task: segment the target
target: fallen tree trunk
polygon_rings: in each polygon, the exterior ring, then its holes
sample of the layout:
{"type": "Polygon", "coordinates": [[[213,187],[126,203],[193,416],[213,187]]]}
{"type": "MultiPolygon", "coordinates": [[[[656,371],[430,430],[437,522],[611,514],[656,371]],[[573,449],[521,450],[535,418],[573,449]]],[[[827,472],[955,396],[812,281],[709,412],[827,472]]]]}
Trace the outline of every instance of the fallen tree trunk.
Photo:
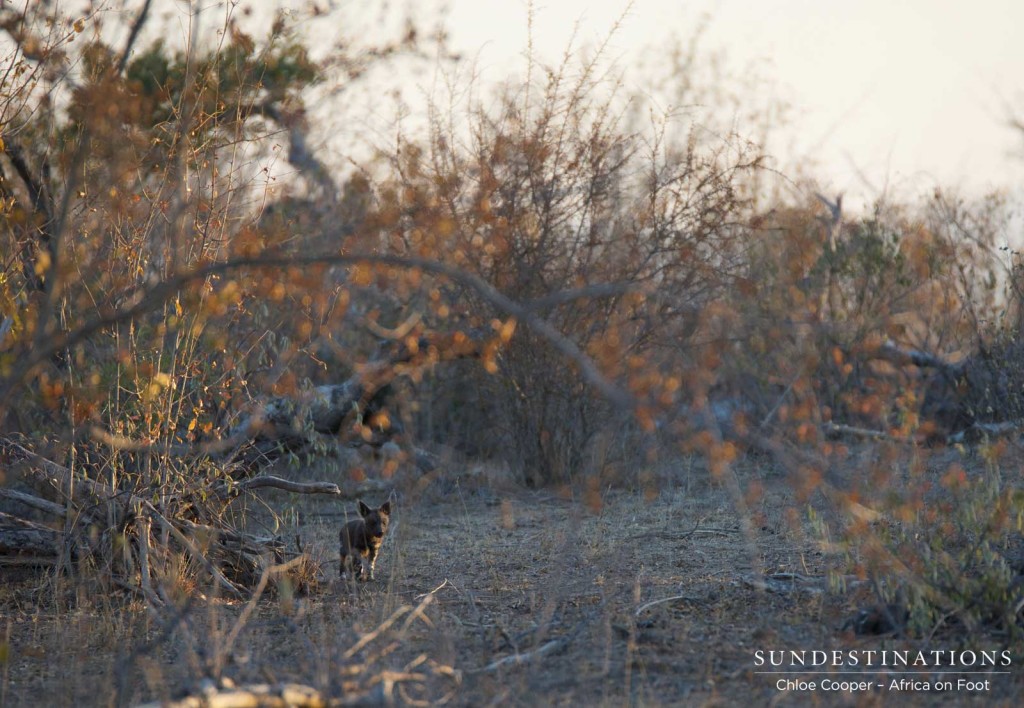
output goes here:
{"type": "Polygon", "coordinates": [[[68,512],[66,507],[28,493],[6,488],[0,487],[0,497],[16,501],[26,506],[60,518],[64,518],[68,512]]]}
{"type": "Polygon", "coordinates": [[[56,557],[59,551],[61,534],[55,530],[0,511],[0,555],[7,556],[56,557]]]}

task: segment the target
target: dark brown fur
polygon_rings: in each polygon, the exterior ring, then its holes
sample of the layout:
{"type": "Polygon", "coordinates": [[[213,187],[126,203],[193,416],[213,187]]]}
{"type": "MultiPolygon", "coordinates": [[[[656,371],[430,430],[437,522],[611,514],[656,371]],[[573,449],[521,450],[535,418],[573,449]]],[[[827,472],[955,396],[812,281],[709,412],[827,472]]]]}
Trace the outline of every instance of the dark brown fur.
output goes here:
{"type": "Polygon", "coordinates": [[[377,509],[372,509],[360,500],[358,506],[360,518],[347,523],[340,531],[340,575],[343,580],[346,576],[346,569],[353,569],[354,557],[358,556],[360,560],[360,568],[358,576],[359,580],[373,580],[376,557],[388,527],[391,509],[390,502],[386,502],[377,509]]]}

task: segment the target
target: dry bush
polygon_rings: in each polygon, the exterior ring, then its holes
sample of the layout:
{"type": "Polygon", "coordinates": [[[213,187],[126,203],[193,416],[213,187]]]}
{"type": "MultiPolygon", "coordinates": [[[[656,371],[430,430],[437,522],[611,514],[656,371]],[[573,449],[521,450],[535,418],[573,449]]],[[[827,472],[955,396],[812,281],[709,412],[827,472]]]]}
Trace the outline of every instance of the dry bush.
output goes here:
{"type": "MultiPolygon", "coordinates": [[[[397,254],[438,253],[527,305],[595,361],[602,375],[636,394],[650,424],[653,409],[664,408],[681,382],[671,372],[688,352],[696,313],[729,290],[739,265],[741,231],[736,225],[748,202],[744,190],[761,159],[755,147],[733,137],[705,145],[693,137],[675,140],[667,121],[645,129],[631,126],[621,92],[607,79],[599,51],[596,58],[579,66],[568,60],[556,69],[531,65],[530,72],[545,77],[538,83],[507,87],[492,107],[471,107],[465,120],[435,112],[428,145],[404,141],[393,159],[394,179],[380,189],[380,207],[370,220],[385,232],[385,246],[397,254]]],[[[512,460],[528,484],[566,482],[586,473],[585,454],[600,433],[629,430],[632,412],[595,394],[561,352],[554,351],[539,334],[524,327],[486,370],[491,379],[476,370],[442,373],[436,385],[444,393],[431,405],[431,424],[438,433],[512,460]]],[[[499,312],[468,288],[438,287],[429,294],[434,317],[452,317],[470,327],[485,327],[499,312]]]]}
{"type": "MultiPolygon", "coordinates": [[[[366,333],[334,339],[333,333],[357,329],[366,311],[349,312],[345,268],[352,264],[320,230],[307,232],[260,218],[260,205],[267,200],[275,141],[290,143],[288,155],[311,191],[325,199],[332,219],[344,208],[357,223],[366,187],[353,178],[338,197],[305,144],[302,91],[318,80],[321,67],[313,63],[280,17],[264,39],[248,36],[228,17],[222,44],[208,50],[191,44],[181,51],[134,45],[151,7],[144,2],[123,47],[104,41],[100,15],[72,21],[44,6],[0,10],[10,51],[8,80],[3,84],[0,245],[0,387],[7,481],[39,494],[29,503],[69,520],[59,566],[98,553],[100,577],[140,585],[151,602],[147,578],[175,575],[158,567],[189,556],[183,567],[214,574],[225,588],[255,583],[264,564],[259,541],[241,531],[245,520],[232,500],[247,493],[239,484],[252,471],[231,461],[250,441],[222,442],[271,395],[308,391],[307,375],[342,384],[377,345],[366,333]],[[319,356],[326,348],[340,364],[328,372],[319,356]],[[52,481],[60,482],[59,504],[49,503],[52,481]],[[102,515],[88,508],[90,494],[99,495],[102,515]]],[[[412,46],[416,39],[404,37],[393,44],[366,49],[367,56],[389,57],[412,46]]],[[[362,410],[349,433],[357,439],[375,422],[362,410]]],[[[379,394],[390,375],[383,363],[374,372],[379,394]]],[[[284,546],[272,540],[262,548],[273,558],[284,546]]]]}
{"type": "MultiPolygon", "coordinates": [[[[1014,465],[1016,443],[988,441],[986,436],[1011,432],[983,424],[1019,420],[1016,303],[1011,263],[998,248],[1008,217],[998,198],[969,204],[938,193],[919,208],[880,204],[869,218],[835,221],[816,203],[799,209],[777,210],[753,222],[761,241],[750,252],[748,275],[708,331],[721,356],[719,396],[743,401],[727,410],[726,425],[742,441],[774,454],[788,466],[798,500],[811,499],[818,493],[847,512],[851,520],[818,521],[823,540],[841,545],[852,568],[871,577],[880,604],[895,602],[909,612],[908,630],[930,636],[941,630],[1018,633],[1020,605],[1019,518],[1024,510],[1019,482],[1001,471],[1014,465]],[[980,459],[934,453],[921,445],[959,440],[973,429],[980,459]],[[851,436],[877,440],[871,464],[852,470],[851,436]]],[[[756,482],[744,494],[757,495],[756,482]]]]}

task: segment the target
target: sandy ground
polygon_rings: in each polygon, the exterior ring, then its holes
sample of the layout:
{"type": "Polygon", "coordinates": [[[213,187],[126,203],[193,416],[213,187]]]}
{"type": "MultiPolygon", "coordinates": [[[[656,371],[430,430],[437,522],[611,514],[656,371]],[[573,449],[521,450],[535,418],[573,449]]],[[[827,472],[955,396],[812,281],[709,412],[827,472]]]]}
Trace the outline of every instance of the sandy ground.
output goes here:
{"type": "MultiPolygon", "coordinates": [[[[745,527],[723,488],[688,476],[686,484],[666,485],[655,495],[621,490],[589,495],[587,503],[568,495],[448,481],[400,498],[373,582],[358,584],[337,581],[336,529],[355,503],[284,495],[265,500],[276,509],[290,508],[282,535],[299,534],[306,549],[322,561],[322,584],[309,596],[269,591],[233,638],[244,604],[210,598],[191,607],[171,630],[126,596],[97,597],[69,590],[26,569],[3,569],[0,631],[8,637],[0,668],[0,702],[10,706],[110,705],[171,698],[203,676],[227,676],[237,684],[293,681],[336,692],[382,691],[387,676],[397,679],[393,695],[400,704],[421,700],[459,705],[931,705],[1016,705],[1024,686],[1024,671],[990,676],[988,691],[897,691],[875,688],[866,692],[778,691],[775,677],[758,674],[755,651],[934,648],[937,640],[855,636],[841,629],[846,618],[870,600],[866,587],[842,588],[840,558],[831,557],[782,510],[793,506],[780,479],[766,485],[759,507],[750,510],[751,524],[745,527]],[[797,579],[759,587],[766,573],[797,579]]],[[[890,683],[892,676],[873,675],[872,681],[890,683]]],[[[825,675],[801,677],[820,682],[825,675]]]]}

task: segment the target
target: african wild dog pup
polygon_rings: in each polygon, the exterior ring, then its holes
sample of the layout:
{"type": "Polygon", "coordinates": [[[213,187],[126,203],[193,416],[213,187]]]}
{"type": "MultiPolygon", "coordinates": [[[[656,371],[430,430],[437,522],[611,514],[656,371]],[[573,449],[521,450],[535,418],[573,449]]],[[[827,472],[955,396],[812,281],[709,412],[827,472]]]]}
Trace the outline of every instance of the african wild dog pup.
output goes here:
{"type": "Polygon", "coordinates": [[[391,509],[389,500],[376,509],[372,509],[360,500],[358,504],[360,518],[349,522],[340,530],[340,576],[343,580],[346,576],[346,569],[353,569],[354,561],[353,555],[360,558],[360,571],[357,577],[362,580],[373,580],[376,556],[388,527],[391,509]]]}

